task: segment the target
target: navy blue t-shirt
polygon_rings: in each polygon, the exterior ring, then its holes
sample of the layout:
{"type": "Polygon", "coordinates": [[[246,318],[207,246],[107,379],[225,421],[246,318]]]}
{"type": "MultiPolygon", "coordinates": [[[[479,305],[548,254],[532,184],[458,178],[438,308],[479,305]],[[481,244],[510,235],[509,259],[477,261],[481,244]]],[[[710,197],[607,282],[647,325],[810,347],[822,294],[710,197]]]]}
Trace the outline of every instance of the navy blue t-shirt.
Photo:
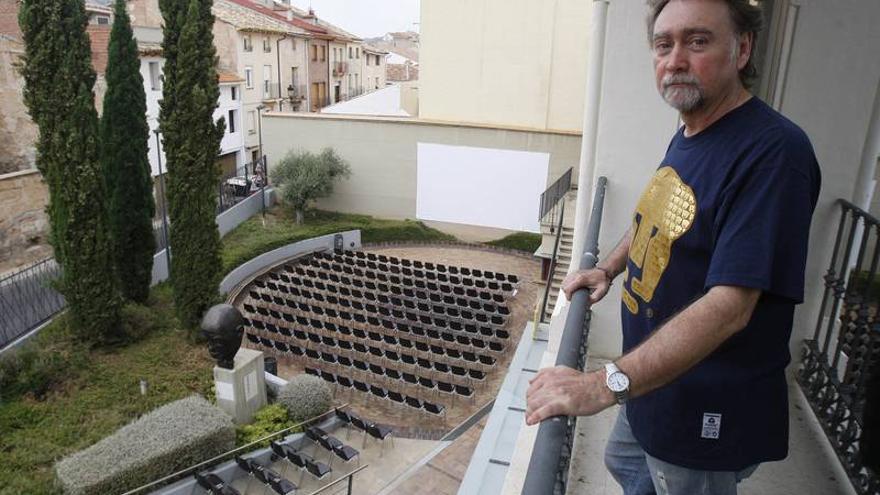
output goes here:
{"type": "Polygon", "coordinates": [[[756,463],[786,458],[788,449],[788,402],[784,370],[790,359],[788,343],[792,327],[794,305],[803,301],[804,277],[810,223],[820,188],[820,171],[811,145],[803,130],[754,97],[693,137],[685,137],[682,129],[675,135],[662,163],[642,195],[633,217],[633,233],[622,292],[623,352],[631,350],[671,318],[716,285],[726,285],[761,289],[762,293],[749,324],[698,365],[664,387],[628,402],[627,413],[635,437],[650,456],[692,469],[736,471],[756,463]]]}

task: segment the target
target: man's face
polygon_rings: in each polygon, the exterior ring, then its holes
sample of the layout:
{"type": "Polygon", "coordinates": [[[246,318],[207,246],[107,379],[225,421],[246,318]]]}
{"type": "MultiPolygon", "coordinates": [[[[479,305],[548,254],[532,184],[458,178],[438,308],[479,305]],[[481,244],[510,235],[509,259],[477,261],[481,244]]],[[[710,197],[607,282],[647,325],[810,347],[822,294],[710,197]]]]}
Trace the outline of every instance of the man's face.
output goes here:
{"type": "Polygon", "coordinates": [[[683,114],[696,112],[741,88],[737,72],[746,64],[751,46],[751,37],[736,35],[728,8],[722,0],[671,0],[661,12],[655,22],[652,43],[653,60],[657,87],[664,100],[683,114]]]}

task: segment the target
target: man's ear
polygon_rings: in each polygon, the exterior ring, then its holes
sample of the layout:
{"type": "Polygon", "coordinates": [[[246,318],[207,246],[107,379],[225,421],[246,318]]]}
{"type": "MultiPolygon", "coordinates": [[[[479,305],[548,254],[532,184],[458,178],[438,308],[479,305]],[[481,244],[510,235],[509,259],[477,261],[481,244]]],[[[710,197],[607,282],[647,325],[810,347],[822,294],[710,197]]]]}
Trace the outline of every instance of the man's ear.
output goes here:
{"type": "Polygon", "coordinates": [[[752,55],[752,51],[754,42],[754,33],[744,33],[737,36],[738,49],[737,54],[737,60],[736,62],[738,70],[742,70],[746,65],[752,55]]]}

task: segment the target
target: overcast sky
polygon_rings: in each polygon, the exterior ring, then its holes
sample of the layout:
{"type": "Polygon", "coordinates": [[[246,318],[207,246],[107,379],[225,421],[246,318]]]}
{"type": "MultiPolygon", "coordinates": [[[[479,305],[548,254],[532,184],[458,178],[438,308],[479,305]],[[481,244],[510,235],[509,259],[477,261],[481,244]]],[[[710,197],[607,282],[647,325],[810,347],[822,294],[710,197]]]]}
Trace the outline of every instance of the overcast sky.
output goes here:
{"type": "Polygon", "coordinates": [[[293,0],[294,5],[306,10],[311,5],[318,17],[327,21],[347,31],[364,38],[380,36],[388,32],[413,30],[418,31],[419,13],[419,0],[293,0]]]}

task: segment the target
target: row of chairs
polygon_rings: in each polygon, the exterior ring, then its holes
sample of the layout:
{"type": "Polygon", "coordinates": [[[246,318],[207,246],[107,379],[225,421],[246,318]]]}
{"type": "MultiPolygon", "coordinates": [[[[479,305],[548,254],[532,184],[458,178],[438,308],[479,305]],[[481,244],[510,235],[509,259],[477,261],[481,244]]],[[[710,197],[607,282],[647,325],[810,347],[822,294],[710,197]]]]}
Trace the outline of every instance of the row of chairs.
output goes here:
{"type": "MultiPolygon", "coordinates": [[[[424,278],[417,277],[417,271],[388,274],[380,271],[375,271],[354,266],[323,263],[316,267],[304,266],[300,264],[295,265],[283,264],[283,270],[289,275],[297,275],[315,280],[332,281],[338,281],[347,275],[359,281],[367,287],[372,289],[376,288],[378,283],[390,283],[394,285],[425,289],[436,292],[454,293],[454,287],[471,288],[504,294],[513,293],[516,287],[513,283],[454,276],[438,275],[431,275],[431,272],[423,273],[424,278]]],[[[279,272],[277,280],[282,280],[279,272]]],[[[274,275],[269,275],[270,281],[274,275]]]]}
{"type": "Polygon", "coordinates": [[[197,484],[203,488],[209,493],[213,495],[242,495],[239,491],[224,481],[217,474],[209,472],[196,472],[195,477],[197,484]]]}
{"type": "MultiPolygon", "coordinates": [[[[296,326],[276,325],[262,320],[252,315],[251,319],[246,319],[245,326],[258,330],[263,330],[288,337],[293,336],[302,340],[308,339],[317,341],[310,332],[317,331],[325,331],[331,334],[337,333],[343,336],[351,336],[364,340],[368,339],[377,342],[383,342],[389,345],[415,349],[421,351],[427,351],[429,346],[435,346],[438,342],[442,348],[444,344],[457,344],[467,349],[471,348],[482,351],[503,352],[504,344],[493,338],[506,339],[510,336],[506,331],[500,332],[481,332],[480,336],[470,336],[464,333],[442,332],[430,328],[426,330],[419,326],[407,327],[405,332],[400,329],[400,333],[412,333],[406,337],[392,333],[379,332],[356,327],[350,327],[316,319],[309,319],[302,317],[296,317],[296,326]],[[487,335],[489,340],[485,339],[487,335]]],[[[444,345],[448,350],[452,350],[455,346],[444,345]]],[[[434,350],[437,355],[444,352],[434,350]]]]}
{"type": "MultiPolygon", "coordinates": [[[[490,355],[477,353],[471,350],[461,350],[457,348],[389,336],[382,336],[370,331],[369,336],[370,340],[374,340],[379,346],[370,345],[364,342],[332,337],[293,328],[292,337],[305,343],[309,342],[316,345],[320,351],[324,347],[332,349],[338,348],[342,350],[372,355],[380,359],[385,359],[406,364],[414,364],[425,356],[433,357],[448,356],[453,363],[459,361],[466,363],[479,363],[486,366],[494,366],[498,359],[490,355]],[[407,353],[406,349],[413,349],[415,353],[407,353]]],[[[281,339],[264,337],[253,331],[249,331],[247,339],[256,344],[261,344],[269,348],[273,347],[283,353],[289,352],[296,356],[306,355],[311,358],[316,357],[306,351],[313,349],[299,347],[289,339],[281,339]],[[271,342],[262,342],[263,338],[271,342]]],[[[291,336],[280,333],[286,337],[291,336]]]]}
{"type": "MultiPolygon", "coordinates": [[[[312,318],[282,310],[272,310],[261,305],[255,306],[244,303],[246,326],[272,333],[305,339],[302,334],[317,331],[323,331],[338,338],[352,337],[363,340],[382,341],[390,345],[423,350],[419,343],[425,346],[434,345],[466,351],[470,350],[481,351],[502,352],[511,334],[506,330],[496,330],[489,327],[473,325],[459,330],[448,329],[440,330],[415,324],[395,323],[389,320],[372,320],[368,318],[363,321],[336,320],[331,322],[320,318],[328,314],[321,308],[312,318]]],[[[315,310],[319,308],[310,306],[308,310],[315,310]]]]}
{"type": "Polygon", "coordinates": [[[247,493],[251,481],[255,480],[264,485],[265,489],[270,489],[278,495],[287,495],[295,493],[297,489],[297,485],[288,480],[270,468],[261,464],[255,460],[249,459],[245,459],[239,456],[235,456],[235,461],[241,469],[245,471],[249,478],[244,492],[247,493]]]}
{"type": "Polygon", "coordinates": [[[468,380],[483,381],[487,375],[483,370],[452,364],[388,350],[383,351],[381,356],[372,352],[365,354],[363,360],[326,351],[319,351],[309,348],[302,348],[298,346],[256,335],[251,333],[247,333],[247,338],[250,342],[259,345],[270,351],[277,350],[284,357],[288,353],[293,356],[305,356],[316,362],[323,362],[329,364],[335,364],[364,371],[368,371],[394,379],[399,379],[403,376],[395,376],[399,373],[408,374],[392,365],[402,366],[406,365],[414,369],[434,372],[436,379],[436,373],[468,380]],[[368,354],[384,360],[386,364],[385,368],[370,361],[368,354]],[[391,374],[375,371],[378,369],[388,370],[391,374]]]}
{"type": "Polygon", "coordinates": [[[347,438],[350,435],[352,427],[356,428],[364,433],[362,449],[366,447],[366,442],[369,436],[383,443],[380,455],[384,453],[384,444],[386,439],[390,439],[393,447],[393,430],[389,427],[369,421],[352,412],[335,408],[334,412],[337,418],[341,420],[343,424],[348,430],[347,438]]]}
{"type": "Polygon", "coordinates": [[[498,280],[506,280],[512,283],[517,283],[518,279],[516,275],[510,275],[472,268],[449,265],[438,263],[424,262],[416,260],[400,259],[379,254],[360,251],[340,251],[338,250],[333,253],[325,252],[316,252],[315,254],[325,259],[332,259],[336,260],[338,256],[352,257],[407,267],[411,266],[415,268],[423,268],[427,270],[435,270],[440,273],[459,274],[477,277],[494,278],[498,280]]]}
{"type": "MultiPolygon", "coordinates": [[[[400,308],[415,309],[421,306],[428,306],[423,310],[428,310],[432,306],[439,306],[460,311],[483,312],[494,314],[509,315],[511,310],[505,305],[503,296],[486,292],[476,293],[472,296],[467,294],[457,294],[454,288],[452,296],[439,293],[384,284],[375,284],[375,288],[367,288],[367,284],[347,283],[342,279],[337,282],[313,281],[307,278],[292,277],[288,283],[265,282],[265,287],[260,287],[257,283],[258,288],[276,293],[268,295],[273,298],[284,298],[288,296],[302,296],[308,299],[328,300],[335,304],[335,300],[340,296],[353,298],[352,302],[370,301],[361,304],[373,303],[390,308],[400,308]],[[397,287],[397,292],[391,289],[397,287]]],[[[252,289],[252,298],[257,299],[264,297],[252,289]]],[[[444,315],[447,311],[434,310],[444,315]]]]}
{"type": "Polygon", "coordinates": [[[388,400],[397,404],[405,405],[412,409],[423,411],[436,416],[445,416],[446,407],[440,404],[423,400],[415,396],[402,393],[398,391],[359,381],[345,375],[335,374],[321,370],[321,371],[310,368],[306,368],[306,373],[320,377],[332,384],[333,384],[366,394],[369,399],[370,395],[383,400],[388,400]]]}
{"type": "Polygon", "coordinates": [[[305,434],[308,439],[312,440],[316,447],[316,456],[317,454],[317,448],[321,447],[329,453],[328,463],[332,469],[333,458],[338,458],[347,463],[356,459],[360,465],[359,451],[350,446],[345,444],[319,427],[311,427],[306,430],[305,434]]]}
{"type": "Polygon", "coordinates": [[[422,280],[448,282],[458,285],[483,288],[489,287],[496,291],[500,287],[509,293],[516,283],[509,280],[508,276],[500,273],[494,274],[490,277],[474,277],[457,274],[449,274],[423,268],[412,268],[360,260],[352,258],[333,259],[326,261],[321,261],[315,257],[306,257],[298,260],[297,265],[293,265],[296,272],[296,266],[307,267],[340,273],[354,274],[359,271],[365,274],[368,278],[375,279],[381,274],[388,274],[392,278],[397,274],[422,280]]]}
{"type": "MultiPolygon", "coordinates": [[[[251,300],[252,304],[244,301],[242,307],[246,313],[245,318],[250,319],[257,315],[272,318],[279,322],[296,323],[302,326],[316,322],[312,326],[317,328],[327,326],[328,323],[337,328],[348,327],[350,323],[355,330],[356,324],[373,329],[381,328],[398,333],[411,333],[418,336],[423,336],[438,340],[442,339],[453,343],[456,338],[443,339],[442,334],[446,330],[451,337],[456,334],[471,335],[479,334],[487,338],[508,339],[510,335],[509,331],[491,324],[464,323],[437,318],[407,314],[407,320],[398,320],[394,317],[388,318],[356,312],[340,310],[316,304],[295,303],[293,308],[288,305],[280,306],[273,302],[265,304],[251,300]],[[289,309],[297,310],[300,314],[292,313],[289,309]]],[[[360,327],[359,331],[367,331],[360,327]]]]}

